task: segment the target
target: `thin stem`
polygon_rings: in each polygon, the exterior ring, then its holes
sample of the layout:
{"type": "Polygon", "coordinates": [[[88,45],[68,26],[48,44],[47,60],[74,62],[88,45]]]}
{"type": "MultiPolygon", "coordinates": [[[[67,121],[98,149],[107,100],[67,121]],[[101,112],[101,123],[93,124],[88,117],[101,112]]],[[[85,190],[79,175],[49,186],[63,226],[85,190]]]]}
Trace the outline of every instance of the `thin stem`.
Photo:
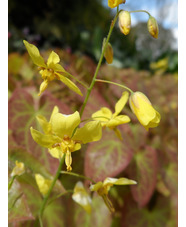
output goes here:
{"type": "Polygon", "coordinates": [[[8,184],[8,191],[9,191],[13,183],[15,178],[16,178],[17,175],[14,175],[11,179],[9,183],[8,184]]]}
{"type": "Polygon", "coordinates": [[[109,31],[107,37],[105,44],[100,57],[98,64],[96,69],[91,83],[88,89],[87,90],[86,96],[83,103],[80,113],[80,117],[82,117],[84,110],[89,98],[91,92],[96,81],[96,78],[98,74],[98,72],[100,68],[104,55],[105,51],[109,41],[111,35],[115,24],[120,11],[118,11],[114,19],[111,23],[109,31]]]}
{"type": "Polygon", "coordinates": [[[19,193],[21,194],[19,195],[18,196],[13,203],[11,207],[11,208],[8,209],[9,212],[14,206],[18,199],[22,197],[23,193],[19,193]]]}
{"type": "Polygon", "coordinates": [[[65,155],[63,155],[62,159],[60,161],[58,169],[55,176],[49,189],[46,195],[47,196],[45,196],[40,209],[39,212],[40,226],[42,226],[41,224],[42,220],[41,220],[45,207],[49,197],[56,182],[61,172],[61,169],[63,165],[65,159],[65,155]]]}
{"type": "Polygon", "coordinates": [[[150,17],[151,15],[148,11],[144,10],[135,10],[133,11],[129,11],[129,13],[144,12],[147,13],[150,17]]]}
{"type": "Polygon", "coordinates": [[[47,205],[51,204],[52,202],[64,195],[69,194],[67,193],[72,193],[75,191],[71,190],[68,190],[66,191],[62,193],[61,193],[50,200],[47,205]]]}
{"type": "Polygon", "coordinates": [[[66,174],[71,175],[76,177],[83,178],[90,181],[95,184],[97,182],[94,181],[90,178],[83,175],[78,174],[76,173],[64,171],[61,171],[62,174],[66,174]]]}
{"type": "Polygon", "coordinates": [[[83,82],[79,80],[75,77],[69,73],[67,72],[64,73],[68,75],[68,76],[73,78],[74,79],[83,86],[87,89],[88,89],[88,86],[83,83],[83,82]]]}
{"type": "Polygon", "coordinates": [[[127,86],[123,85],[110,81],[98,79],[96,79],[96,82],[100,82],[112,84],[123,88],[127,90],[131,93],[133,93],[133,91],[129,88],[127,86]]]}

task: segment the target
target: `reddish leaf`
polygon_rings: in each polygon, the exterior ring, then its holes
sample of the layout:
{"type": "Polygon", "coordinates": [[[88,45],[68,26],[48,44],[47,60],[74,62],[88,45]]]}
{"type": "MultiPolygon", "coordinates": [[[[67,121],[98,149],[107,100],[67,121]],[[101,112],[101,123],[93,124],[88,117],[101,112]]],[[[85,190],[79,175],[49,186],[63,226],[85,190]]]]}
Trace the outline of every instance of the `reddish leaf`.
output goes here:
{"type": "Polygon", "coordinates": [[[170,222],[175,223],[175,220],[172,218],[171,220],[170,205],[170,201],[169,199],[162,196],[158,196],[155,200],[155,202],[154,206],[150,209],[147,208],[147,207],[140,209],[139,208],[135,202],[128,196],[125,200],[124,208],[122,218],[122,227],[160,227],[177,226],[175,225],[168,225],[170,222]]]}
{"type": "Polygon", "coordinates": [[[134,156],[134,158],[128,169],[129,178],[134,180],[137,181],[137,185],[131,187],[132,194],[134,198],[134,199],[138,204],[141,207],[145,206],[149,201],[154,191],[156,185],[157,169],[157,158],[156,151],[150,147],[146,147],[143,151],[139,150],[134,156]]]}
{"type": "Polygon", "coordinates": [[[9,222],[22,221],[29,220],[33,220],[34,218],[31,212],[27,203],[25,195],[21,189],[21,186],[15,179],[10,190],[9,191],[9,222]]]}
{"type": "Polygon", "coordinates": [[[103,130],[103,136],[101,140],[95,143],[92,143],[88,146],[85,157],[85,174],[90,177],[94,179],[96,181],[103,180],[107,177],[113,177],[115,176],[125,169],[129,163],[132,157],[132,153],[131,150],[127,147],[125,143],[117,138],[113,130],[105,129],[107,130],[103,130]]]}
{"type": "Polygon", "coordinates": [[[48,119],[51,114],[52,110],[55,105],[57,105],[62,113],[66,114],[70,114],[70,109],[63,103],[53,97],[50,93],[46,93],[38,99],[32,97],[25,89],[16,89],[12,95],[9,101],[9,127],[12,131],[12,136],[19,146],[25,147],[27,151],[31,153],[43,163],[54,174],[58,166],[58,160],[53,158],[48,154],[47,150],[41,147],[35,143],[31,136],[30,131],[31,126],[37,129],[35,116],[39,114],[43,115],[48,119]]]}

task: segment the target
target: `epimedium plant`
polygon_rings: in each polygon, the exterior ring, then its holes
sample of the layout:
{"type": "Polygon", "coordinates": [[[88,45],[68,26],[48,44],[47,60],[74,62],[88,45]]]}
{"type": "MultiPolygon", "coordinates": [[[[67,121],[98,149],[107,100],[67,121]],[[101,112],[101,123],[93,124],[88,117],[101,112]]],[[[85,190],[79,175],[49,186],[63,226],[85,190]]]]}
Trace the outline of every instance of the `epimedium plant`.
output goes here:
{"type": "MultiPolygon", "coordinates": [[[[95,192],[104,199],[103,201],[111,213],[115,213],[115,209],[107,194],[113,185],[134,185],[138,183],[134,180],[123,177],[115,178],[107,176],[104,180],[96,182],[92,179],[86,176],[73,172],[72,173],[75,163],[72,162],[73,152],[81,150],[83,145],[89,143],[101,142],[101,140],[106,128],[114,132],[117,137],[122,141],[122,135],[118,128],[119,125],[127,124],[131,120],[129,116],[120,114],[129,99],[129,104],[132,111],[136,116],[140,123],[147,131],[151,128],[157,127],[160,122],[161,116],[154,108],[148,98],[141,92],[137,91],[133,91],[125,85],[106,80],[97,79],[98,73],[104,56],[108,64],[112,63],[114,54],[111,43],[109,41],[115,25],[118,19],[120,31],[125,35],[129,34],[131,27],[131,13],[140,12],[144,12],[149,15],[149,19],[147,23],[148,30],[151,36],[158,39],[158,26],[156,20],[146,10],[127,11],[123,10],[119,10],[119,5],[125,3],[125,0],[109,0],[107,5],[111,8],[117,7],[117,12],[111,24],[107,37],[103,39],[102,52],[90,85],[88,86],[65,70],[59,63],[60,61],[58,54],[53,51],[50,53],[46,64],[37,47],[24,40],[24,44],[34,64],[37,65],[43,81],[40,86],[39,96],[46,90],[50,82],[54,80],[59,80],[67,86],[71,90],[81,96],[84,95],[76,84],[69,79],[71,78],[82,85],[87,90],[80,110],[68,115],[59,112],[58,106],[54,106],[49,121],[42,114],[35,116],[43,132],[41,132],[31,127],[30,132],[34,141],[42,147],[47,148],[50,155],[59,160],[58,168],[54,177],[50,179],[38,173],[35,174],[35,180],[42,195],[43,199],[37,214],[39,220],[40,226],[43,226],[43,214],[48,204],[62,196],[72,193],[72,199],[84,208],[87,213],[91,213],[91,192],[95,192]],[[116,102],[114,114],[109,108],[104,107],[92,114],[91,118],[87,119],[82,118],[94,85],[97,83],[106,83],[121,87],[125,90],[122,94],[120,99],[116,102]],[[59,175],[67,174],[73,176],[84,179],[91,182],[88,193],[83,183],[79,181],[74,187],[74,190],[67,190],[52,198],[51,197],[52,192],[56,186],[59,175]],[[67,171],[61,171],[65,161],[67,171]]],[[[15,166],[11,174],[11,178],[8,189],[10,190],[14,183],[14,180],[25,172],[25,167],[24,163],[16,161],[15,166]]]]}

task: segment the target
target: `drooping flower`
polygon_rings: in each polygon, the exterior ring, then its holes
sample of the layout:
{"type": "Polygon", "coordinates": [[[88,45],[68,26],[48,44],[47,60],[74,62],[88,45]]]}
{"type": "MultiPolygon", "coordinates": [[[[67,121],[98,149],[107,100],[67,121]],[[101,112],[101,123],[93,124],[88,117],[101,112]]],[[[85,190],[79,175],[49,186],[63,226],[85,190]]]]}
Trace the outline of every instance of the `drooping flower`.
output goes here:
{"type": "Polygon", "coordinates": [[[119,14],[119,26],[120,30],[124,35],[128,35],[130,31],[131,27],[131,16],[129,12],[127,11],[122,10],[119,14]]]}
{"type": "Polygon", "coordinates": [[[126,0],[108,0],[108,5],[110,8],[114,8],[121,4],[126,2],[126,0]]]}
{"type": "Polygon", "coordinates": [[[101,109],[93,114],[92,113],[92,118],[101,122],[102,127],[107,127],[115,131],[115,132],[119,139],[122,139],[120,132],[117,128],[118,125],[124,124],[130,122],[130,118],[126,115],[119,115],[120,111],[121,112],[125,105],[128,99],[129,95],[129,93],[125,91],[122,95],[120,99],[118,101],[115,106],[115,113],[112,113],[111,110],[106,107],[101,108],[101,109]]]}
{"type": "Polygon", "coordinates": [[[91,185],[90,188],[91,191],[96,191],[103,199],[105,203],[111,212],[114,212],[115,210],[113,206],[111,201],[110,201],[108,197],[108,193],[110,189],[113,185],[132,185],[137,184],[137,182],[133,180],[131,180],[127,178],[122,178],[116,179],[118,178],[112,178],[108,177],[102,182],[100,181],[95,184],[91,185]]]}
{"type": "Polygon", "coordinates": [[[49,82],[55,79],[60,80],[67,86],[72,90],[77,93],[77,94],[82,95],[82,94],[79,88],[70,80],[65,76],[68,74],[63,67],[59,64],[58,64],[60,61],[58,54],[53,51],[50,54],[46,64],[45,62],[39,51],[37,47],[32,44],[31,44],[24,40],[23,42],[34,64],[35,64],[40,68],[38,68],[43,80],[45,80],[41,83],[40,87],[40,91],[38,95],[42,95],[40,94],[45,91],[48,86],[49,82]]]}
{"type": "Polygon", "coordinates": [[[153,107],[151,103],[147,97],[142,93],[138,91],[132,94],[129,99],[129,104],[131,108],[133,113],[135,114],[139,121],[145,128],[148,131],[149,128],[152,128],[157,127],[160,122],[161,116],[153,107]]]}
{"type": "Polygon", "coordinates": [[[155,18],[151,16],[150,16],[147,23],[147,27],[149,32],[151,36],[157,39],[158,37],[159,31],[158,24],[155,18]]]}
{"type": "Polygon", "coordinates": [[[22,175],[25,171],[24,163],[22,162],[18,162],[17,159],[15,163],[16,165],[13,169],[11,173],[11,177],[18,176],[22,175]]]}
{"type": "Polygon", "coordinates": [[[51,185],[52,181],[53,180],[45,179],[42,175],[38,174],[35,174],[35,179],[39,189],[40,193],[44,196],[46,195],[51,185]]]}
{"type": "Polygon", "coordinates": [[[77,203],[84,208],[86,212],[90,214],[92,209],[91,205],[92,203],[91,197],[90,196],[85,189],[82,182],[80,181],[78,181],[75,186],[74,188],[74,192],[72,196],[72,199],[77,203]]]}
{"type": "Polygon", "coordinates": [[[43,134],[36,130],[31,127],[31,134],[34,140],[40,145],[44,147],[48,148],[50,154],[55,158],[62,158],[65,153],[65,161],[67,168],[67,172],[72,170],[71,166],[72,162],[71,152],[81,149],[81,144],[85,144],[91,142],[100,140],[102,135],[102,130],[101,125],[99,121],[91,121],[87,123],[81,128],[77,128],[80,123],[80,116],[78,111],[70,115],[60,114],[62,113],[56,113],[52,115],[50,120],[51,128],[50,134],[43,134]]]}

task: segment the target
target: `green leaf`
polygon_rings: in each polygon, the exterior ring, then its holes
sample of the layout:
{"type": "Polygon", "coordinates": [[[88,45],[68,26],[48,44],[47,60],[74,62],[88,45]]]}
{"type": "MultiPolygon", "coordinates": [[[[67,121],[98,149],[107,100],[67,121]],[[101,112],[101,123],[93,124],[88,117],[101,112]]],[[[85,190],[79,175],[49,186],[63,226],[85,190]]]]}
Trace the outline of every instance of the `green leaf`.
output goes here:
{"type": "Polygon", "coordinates": [[[127,145],[117,138],[113,130],[108,129],[104,129],[106,130],[103,130],[103,136],[101,140],[100,141],[89,144],[86,152],[85,159],[85,174],[96,181],[103,180],[107,177],[114,177],[125,169],[131,160],[132,156],[132,153],[130,149],[128,149],[127,145]]]}
{"type": "Polygon", "coordinates": [[[138,150],[134,156],[133,160],[130,164],[128,170],[129,178],[135,180],[137,183],[137,185],[131,187],[132,194],[134,199],[138,204],[141,207],[145,206],[149,201],[154,191],[156,185],[157,171],[157,159],[156,150],[146,146],[143,150],[138,150]]]}

